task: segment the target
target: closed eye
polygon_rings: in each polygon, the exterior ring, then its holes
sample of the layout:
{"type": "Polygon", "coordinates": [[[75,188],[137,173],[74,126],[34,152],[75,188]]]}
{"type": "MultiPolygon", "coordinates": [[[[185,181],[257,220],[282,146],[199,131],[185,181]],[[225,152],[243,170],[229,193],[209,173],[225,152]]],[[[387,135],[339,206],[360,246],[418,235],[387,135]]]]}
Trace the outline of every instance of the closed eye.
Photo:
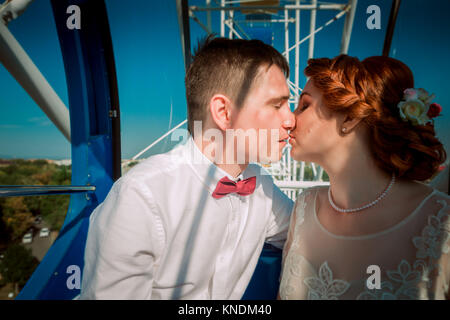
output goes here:
{"type": "Polygon", "coordinates": [[[300,107],[300,112],[302,112],[309,107],[309,104],[305,104],[300,107]]]}

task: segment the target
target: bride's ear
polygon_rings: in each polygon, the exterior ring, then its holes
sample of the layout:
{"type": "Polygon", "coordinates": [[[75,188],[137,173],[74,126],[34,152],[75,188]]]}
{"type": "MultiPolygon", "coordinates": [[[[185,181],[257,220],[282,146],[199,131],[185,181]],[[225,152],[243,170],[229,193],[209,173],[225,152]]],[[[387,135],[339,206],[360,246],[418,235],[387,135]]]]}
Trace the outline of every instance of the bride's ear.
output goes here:
{"type": "Polygon", "coordinates": [[[348,116],[345,116],[340,127],[340,133],[345,135],[346,134],[347,134],[356,128],[356,126],[360,123],[362,119],[358,119],[352,118],[348,116]]]}

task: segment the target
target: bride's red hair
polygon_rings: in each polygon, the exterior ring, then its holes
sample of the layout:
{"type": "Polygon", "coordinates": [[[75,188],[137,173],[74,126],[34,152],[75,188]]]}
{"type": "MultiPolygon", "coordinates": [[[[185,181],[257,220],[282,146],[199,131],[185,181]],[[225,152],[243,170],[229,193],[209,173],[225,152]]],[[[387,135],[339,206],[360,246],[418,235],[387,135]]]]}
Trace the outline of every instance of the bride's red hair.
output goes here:
{"type": "Polygon", "coordinates": [[[305,74],[322,93],[325,106],[336,112],[342,112],[353,118],[360,118],[368,128],[370,135],[370,146],[375,160],[379,167],[389,173],[393,172],[399,177],[422,181],[429,179],[438,171],[439,165],[445,161],[446,153],[442,144],[436,137],[433,124],[421,125],[413,125],[408,122],[404,122],[400,117],[397,105],[403,98],[403,91],[408,88],[414,88],[414,81],[412,72],[405,64],[398,60],[392,58],[380,56],[369,57],[362,61],[356,58],[345,55],[341,55],[333,59],[323,58],[308,60],[308,65],[305,70],[305,74]]]}

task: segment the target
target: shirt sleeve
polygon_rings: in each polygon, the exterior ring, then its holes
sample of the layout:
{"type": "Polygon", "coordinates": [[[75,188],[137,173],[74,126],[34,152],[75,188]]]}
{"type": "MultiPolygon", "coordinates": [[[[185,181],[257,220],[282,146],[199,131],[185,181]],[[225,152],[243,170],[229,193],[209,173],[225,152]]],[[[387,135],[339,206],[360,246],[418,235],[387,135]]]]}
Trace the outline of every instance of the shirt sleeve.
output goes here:
{"type": "Polygon", "coordinates": [[[149,190],[136,185],[135,181],[122,178],[114,184],[104,202],[97,207],[91,215],[85,250],[85,263],[83,271],[80,299],[150,299],[152,291],[155,268],[155,263],[161,255],[164,242],[164,231],[162,222],[158,214],[156,206],[149,190]]]}
{"type": "Polygon", "coordinates": [[[286,240],[289,226],[289,222],[291,213],[293,208],[293,201],[286,196],[275,184],[273,187],[272,210],[266,236],[266,242],[271,244],[280,249],[282,249],[286,240]]]}

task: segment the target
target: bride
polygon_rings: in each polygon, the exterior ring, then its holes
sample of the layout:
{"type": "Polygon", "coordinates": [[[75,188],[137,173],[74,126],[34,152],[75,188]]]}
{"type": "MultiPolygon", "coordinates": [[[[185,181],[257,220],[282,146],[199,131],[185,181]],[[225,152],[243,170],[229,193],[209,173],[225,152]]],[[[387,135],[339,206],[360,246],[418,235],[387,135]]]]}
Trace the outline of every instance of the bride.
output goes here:
{"type": "Polygon", "coordinates": [[[290,134],[291,155],[295,160],[313,162],[322,166],[329,176],[331,186],[307,189],[299,195],[292,215],[288,239],[284,247],[279,299],[448,299],[450,278],[450,197],[424,184],[435,175],[446,158],[443,146],[435,135],[433,120],[442,109],[424,89],[415,89],[412,71],[399,60],[386,57],[371,57],[362,61],[344,54],[332,59],[310,59],[304,73],[309,78],[295,111],[296,125],[290,134]]]}

